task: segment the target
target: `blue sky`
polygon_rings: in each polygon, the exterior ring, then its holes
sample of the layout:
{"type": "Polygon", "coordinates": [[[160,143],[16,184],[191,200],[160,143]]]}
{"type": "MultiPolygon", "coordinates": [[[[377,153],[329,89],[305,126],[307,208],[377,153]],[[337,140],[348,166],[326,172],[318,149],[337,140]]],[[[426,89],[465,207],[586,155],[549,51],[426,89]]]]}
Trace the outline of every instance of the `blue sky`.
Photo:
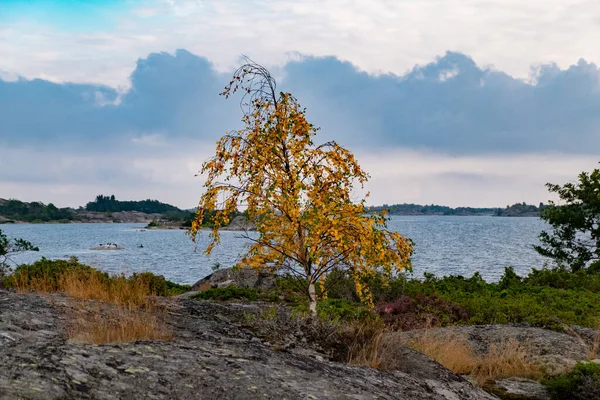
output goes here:
{"type": "Polygon", "coordinates": [[[296,95],[315,124],[322,127],[319,140],[335,139],[352,150],[373,177],[369,187],[373,203],[417,202],[454,205],[501,206],[519,201],[537,202],[549,200],[544,183],[572,180],[578,172],[596,167],[600,145],[600,72],[596,64],[600,59],[600,7],[587,0],[570,4],[557,0],[491,0],[487,2],[460,0],[396,1],[288,0],[194,0],[76,1],[13,0],[0,2],[0,160],[0,196],[77,206],[103,192],[123,198],[157,198],[186,208],[194,205],[201,191],[201,178],[192,177],[221,134],[240,125],[236,99],[226,101],[217,95],[244,53],[272,69],[281,88],[296,95]]]}
{"type": "Polygon", "coordinates": [[[139,1],[131,2],[120,0],[3,0],[0,6],[0,21],[6,24],[17,21],[21,23],[42,24],[64,32],[75,33],[99,31],[104,31],[117,28],[118,16],[130,11],[132,7],[139,5],[139,1]]]}

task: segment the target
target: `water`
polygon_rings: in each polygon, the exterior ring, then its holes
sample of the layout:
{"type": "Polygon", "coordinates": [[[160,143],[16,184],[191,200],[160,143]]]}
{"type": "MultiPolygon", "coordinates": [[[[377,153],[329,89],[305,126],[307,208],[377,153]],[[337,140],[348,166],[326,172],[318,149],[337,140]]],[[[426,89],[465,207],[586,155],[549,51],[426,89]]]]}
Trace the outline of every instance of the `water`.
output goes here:
{"type": "MultiPolygon", "coordinates": [[[[208,232],[201,232],[197,245],[193,243],[183,230],[142,230],[145,224],[18,224],[0,226],[9,237],[27,239],[40,248],[40,252],[32,252],[15,255],[12,259],[18,263],[31,263],[43,256],[53,259],[64,259],[74,255],[82,262],[107,272],[129,274],[134,272],[149,271],[162,275],[175,282],[190,284],[211,273],[213,264],[218,263],[225,267],[233,265],[244,250],[246,240],[240,237],[240,232],[221,232],[221,245],[216,247],[209,258],[202,253],[208,242],[208,232]],[[95,246],[106,242],[116,243],[126,249],[119,251],[102,251],[90,250],[95,246]]],[[[459,274],[467,276],[478,270],[486,280],[498,280],[507,265],[514,266],[518,273],[525,274],[533,267],[540,268],[548,260],[537,254],[531,246],[538,243],[537,235],[548,226],[537,218],[414,216],[393,216],[388,227],[413,239],[415,246],[413,261],[414,275],[420,277],[425,272],[431,272],[437,275],[459,274]]]]}

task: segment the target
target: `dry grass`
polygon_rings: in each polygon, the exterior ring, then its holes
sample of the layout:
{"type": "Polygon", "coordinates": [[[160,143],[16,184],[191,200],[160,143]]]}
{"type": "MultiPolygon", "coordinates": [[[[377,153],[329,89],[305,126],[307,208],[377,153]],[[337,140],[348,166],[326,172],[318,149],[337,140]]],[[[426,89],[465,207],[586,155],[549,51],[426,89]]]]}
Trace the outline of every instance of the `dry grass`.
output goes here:
{"type": "Polygon", "coordinates": [[[16,275],[14,283],[16,290],[23,293],[34,291],[45,293],[64,292],[71,298],[79,300],[69,302],[73,319],[67,330],[69,339],[80,343],[103,344],[130,342],[141,340],[170,340],[174,335],[157,315],[159,308],[154,294],[150,292],[148,284],[142,280],[129,280],[123,275],[113,276],[108,278],[103,274],[94,272],[68,271],[57,278],[44,275],[31,277],[26,274],[16,275]]]}
{"type": "Polygon", "coordinates": [[[409,347],[426,355],[444,366],[450,370],[458,374],[471,374],[478,361],[469,345],[462,339],[458,338],[454,338],[450,340],[441,340],[430,336],[426,329],[423,335],[413,340],[409,343],[409,347]]]}
{"type": "Polygon", "coordinates": [[[75,318],[68,330],[68,338],[75,342],[91,344],[107,344],[139,341],[140,340],[171,340],[174,336],[161,319],[151,312],[139,310],[135,311],[129,310],[123,307],[113,307],[101,309],[97,307],[91,311],[88,302],[77,302],[79,309],[79,317],[75,318]]]}
{"type": "Polygon", "coordinates": [[[55,283],[47,276],[32,278],[28,277],[27,274],[14,274],[13,278],[14,280],[14,286],[15,290],[19,293],[28,293],[32,291],[44,293],[48,293],[55,292],[59,289],[55,283]]]}
{"type": "Polygon", "coordinates": [[[526,350],[516,340],[511,339],[498,345],[492,344],[486,354],[476,355],[465,340],[459,337],[451,338],[434,338],[426,332],[409,344],[412,348],[425,354],[455,373],[462,374],[470,374],[481,386],[488,381],[510,377],[520,377],[536,379],[542,377],[543,373],[539,366],[529,361],[526,350]]]}
{"type": "Polygon", "coordinates": [[[155,298],[149,290],[148,286],[141,281],[130,281],[123,275],[111,277],[109,280],[103,279],[101,275],[97,274],[92,274],[87,276],[83,276],[79,274],[72,273],[61,276],[61,289],[68,295],[74,298],[105,301],[130,310],[138,308],[144,308],[149,309],[156,303],[155,298]]]}
{"type": "Polygon", "coordinates": [[[395,369],[398,361],[395,356],[393,349],[396,345],[391,339],[390,330],[384,327],[376,321],[359,324],[358,326],[346,326],[343,333],[346,338],[351,338],[349,342],[348,363],[352,365],[366,366],[384,370],[391,370],[395,369]]]}
{"type": "Polygon", "coordinates": [[[400,348],[407,345],[411,348],[424,354],[455,373],[463,375],[469,375],[482,386],[488,381],[498,379],[510,377],[541,378],[544,374],[539,366],[529,361],[526,350],[515,340],[509,340],[499,345],[491,345],[486,354],[476,354],[466,340],[460,337],[444,338],[436,337],[430,334],[429,330],[424,330],[420,336],[408,342],[399,338],[397,333],[376,323],[347,327],[345,332],[349,347],[348,360],[349,364],[364,366],[386,370],[394,370],[403,361],[399,358],[400,348]]]}

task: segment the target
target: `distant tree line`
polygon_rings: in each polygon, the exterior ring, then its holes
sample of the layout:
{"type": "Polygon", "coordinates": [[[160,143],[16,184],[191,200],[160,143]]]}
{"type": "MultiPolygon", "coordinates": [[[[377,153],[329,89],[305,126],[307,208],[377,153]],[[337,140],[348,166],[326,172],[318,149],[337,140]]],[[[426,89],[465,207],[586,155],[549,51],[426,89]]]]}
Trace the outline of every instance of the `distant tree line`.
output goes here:
{"type": "Polygon", "coordinates": [[[497,216],[540,216],[545,208],[549,206],[540,203],[539,206],[529,205],[524,202],[522,203],[516,203],[503,209],[498,209],[495,214],[497,216]]]}
{"type": "Polygon", "coordinates": [[[499,209],[495,208],[483,208],[461,207],[454,208],[446,206],[436,205],[433,204],[429,205],[409,204],[405,203],[403,204],[396,204],[390,205],[386,204],[379,206],[370,207],[370,210],[378,212],[383,210],[387,210],[389,214],[400,215],[492,215],[499,209]]]}
{"type": "Polygon", "coordinates": [[[429,205],[409,204],[406,203],[402,204],[396,204],[390,205],[386,204],[379,206],[370,207],[370,211],[379,212],[386,209],[390,215],[451,215],[466,216],[470,215],[479,216],[483,215],[506,216],[539,216],[544,206],[541,202],[539,206],[529,205],[525,203],[517,203],[511,206],[507,206],[505,209],[499,208],[456,207],[455,208],[433,204],[429,205]]]}
{"type": "Polygon", "coordinates": [[[151,214],[154,213],[160,214],[173,213],[184,213],[184,211],[172,205],[153,200],[148,199],[140,201],[121,201],[116,199],[114,195],[109,196],[97,195],[95,201],[87,203],[85,209],[88,211],[105,212],[137,211],[151,214]]]}
{"type": "Polygon", "coordinates": [[[70,221],[76,219],[76,217],[72,209],[68,208],[58,208],[50,202],[47,206],[40,202],[34,202],[28,203],[13,199],[0,201],[0,215],[8,219],[12,219],[20,221],[31,222],[42,221],[40,222],[57,221],[70,221]]]}

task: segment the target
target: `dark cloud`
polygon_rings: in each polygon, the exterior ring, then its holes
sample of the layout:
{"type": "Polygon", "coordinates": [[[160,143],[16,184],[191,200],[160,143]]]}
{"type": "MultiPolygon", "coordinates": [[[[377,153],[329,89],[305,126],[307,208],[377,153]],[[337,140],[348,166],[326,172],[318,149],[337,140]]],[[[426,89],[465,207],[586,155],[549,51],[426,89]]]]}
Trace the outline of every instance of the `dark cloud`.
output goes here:
{"type": "Polygon", "coordinates": [[[426,66],[418,66],[404,76],[384,75],[374,76],[359,72],[349,63],[343,63],[333,58],[308,58],[286,65],[287,82],[325,130],[335,132],[338,126],[348,134],[346,140],[373,144],[435,149],[453,153],[547,151],[563,151],[581,153],[597,152],[600,147],[600,73],[597,67],[582,60],[563,72],[554,65],[542,66],[536,72],[537,84],[531,85],[500,72],[479,67],[468,57],[461,53],[449,53],[426,66]]]}
{"type": "MultiPolygon", "coordinates": [[[[293,93],[308,110],[310,118],[322,128],[322,140],[333,138],[345,144],[363,147],[405,147],[431,149],[453,154],[488,152],[548,152],[596,153],[600,147],[600,72],[597,66],[583,60],[563,71],[555,65],[540,66],[533,71],[535,84],[529,84],[498,71],[477,66],[473,60],[463,54],[450,52],[429,64],[417,67],[403,75],[371,75],[359,71],[351,64],[332,57],[318,58],[309,57],[285,64],[279,88],[293,93]]],[[[179,49],[175,54],[157,53],[140,60],[131,76],[131,89],[121,96],[112,88],[95,85],[51,83],[43,80],[0,82],[0,142],[15,146],[33,146],[70,145],[93,150],[101,142],[127,141],[137,136],[160,134],[168,140],[189,139],[214,139],[239,125],[240,113],[236,98],[227,101],[217,95],[231,76],[218,73],[208,60],[179,49]]]]}

